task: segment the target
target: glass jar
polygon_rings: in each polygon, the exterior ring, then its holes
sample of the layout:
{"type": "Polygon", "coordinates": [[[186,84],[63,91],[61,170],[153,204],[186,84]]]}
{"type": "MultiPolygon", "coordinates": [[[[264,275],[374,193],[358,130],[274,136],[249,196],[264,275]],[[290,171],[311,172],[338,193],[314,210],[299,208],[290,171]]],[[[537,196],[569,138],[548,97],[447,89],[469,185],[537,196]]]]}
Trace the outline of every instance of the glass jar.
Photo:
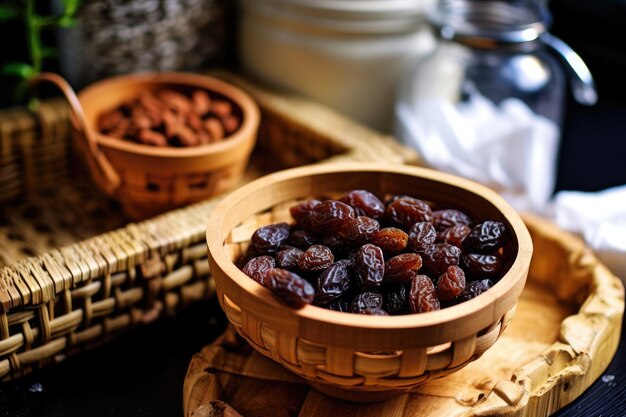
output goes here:
{"type": "Polygon", "coordinates": [[[553,192],[556,173],[556,163],[566,84],[565,70],[569,70],[575,98],[583,104],[594,104],[597,98],[592,78],[582,60],[561,41],[549,34],[546,29],[547,16],[540,4],[533,1],[471,0],[441,0],[429,18],[438,36],[438,44],[432,54],[416,63],[399,90],[395,109],[396,135],[407,144],[417,149],[427,163],[436,168],[465,176],[486,183],[500,191],[520,209],[541,209],[553,192]]]}

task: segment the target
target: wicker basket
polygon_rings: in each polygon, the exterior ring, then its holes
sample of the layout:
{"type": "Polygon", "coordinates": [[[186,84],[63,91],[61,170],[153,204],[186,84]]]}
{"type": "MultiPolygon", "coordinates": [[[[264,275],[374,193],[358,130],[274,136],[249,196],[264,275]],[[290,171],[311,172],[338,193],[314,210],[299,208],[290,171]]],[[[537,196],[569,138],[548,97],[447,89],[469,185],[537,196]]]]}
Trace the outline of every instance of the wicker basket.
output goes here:
{"type": "Polygon", "coordinates": [[[531,238],[521,219],[509,205],[492,191],[468,180],[421,168],[394,166],[387,164],[344,164],[299,168],[269,175],[233,192],[216,207],[210,217],[207,233],[209,260],[216,283],[218,298],[230,322],[260,353],[272,358],[308,381],[317,389],[332,396],[355,401],[376,401],[403,393],[421,383],[457,371],[477,358],[497,340],[511,318],[527,277],[532,251],[531,238]],[[276,222],[290,221],[289,207],[304,198],[344,193],[355,188],[365,188],[378,195],[393,194],[414,194],[445,207],[461,208],[478,221],[493,219],[506,223],[512,236],[504,251],[504,258],[511,261],[509,270],[492,289],[470,301],[435,312],[386,317],[349,314],[323,309],[310,305],[296,311],[272,297],[270,291],[249,278],[233,264],[244,253],[256,227],[276,222]]]}
{"type": "MultiPolygon", "coordinates": [[[[97,193],[83,175],[75,172],[69,144],[71,131],[67,107],[62,100],[43,101],[36,115],[22,108],[0,111],[0,379],[16,378],[34,369],[60,360],[71,354],[104,342],[124,330],[155,320],[163,314],[173,314],[190,303],[210,297],[214,292],[207,261],[205,235],[206,221],[217,200],[209,200],[138,223],[128,223],[116,203],[97,193]]],[[[309,101],[273,93],[241,80],[237,80],[259,103],[262,113],[258,150],[242,181],[246,181],[282,167],[321,161],[354,160],[384,160],[399,164],[416,160],[416,155],[393,141],[309,101]]]]}
{"type": "Polygon", "coordinates": [[[77,128],[75,146],[82,152],[83,158],[88,164],[93,180],[106,194],[120,201],[124,210],[130,217],[141,219],[214,196],[230,188],[241,179],[256,139],[259,120],[259,112],[257,106],[247,94],[232,85],[211,77],[186,73],[163,73],[126,75],[103,80],[84,89],[77,97],[67,82],[55,74],[46,73],[35,78],[34,82],[51,82],[61,89],[70,103],[77,128]],[[139,96],[143,92],[165,87],[176,88],[201,88],[229,98],[241,112],[242,124],[228,139],[208,145],[185,148],[153,147],[122,140],[99,133],[97,128],[99,117],[104,113],[139,96]]]}

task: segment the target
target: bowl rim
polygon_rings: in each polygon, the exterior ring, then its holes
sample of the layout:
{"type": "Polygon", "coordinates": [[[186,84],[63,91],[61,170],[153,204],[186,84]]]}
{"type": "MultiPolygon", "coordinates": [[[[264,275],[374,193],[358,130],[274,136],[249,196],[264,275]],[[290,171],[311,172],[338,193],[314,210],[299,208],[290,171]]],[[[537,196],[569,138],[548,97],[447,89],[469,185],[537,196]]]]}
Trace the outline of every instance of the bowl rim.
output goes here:
{"type": "Polygon", "coordinates": [[[394,339],[396,343],[376,342],[366,337],[360,342],[362,348],[386,346],[403,347],[432,346],[474,335],[487,327],[477,323],[493,324],[515,305],[525,283],[529,268],[533,249],[530,235],[520,216],[503,198],[487,187],[454,175],[420,167],[382,163],[351,162],[347,163],[300,167],[277,172],[260,178],[232,192],[217,205],[210,215],[206,233],[209,261],[218,292],[222,291],[242,308],[265,309],[281,317],[281,329],[290,334],[313,342],[324,343],[324,338],[329,334],[322,327],[330,326],[336,334],[330,344],[356,347],[351,337],[357,332],[382,332],[394,339]],[[224,247],[224,242],[230,231],[230,227],[224,223],[230,209],[249,194],[304,175],[346,174],[355,172],[386,173],[416,176],[439,182],[477,194],[500,211],[512,227],[517,238],[517,253],[509,270],[490,290],[471,300],[433,312],[392,316],[369,316],[332,311],[311,305],[296,310],[277,300],[268,289],[260,285],[239,270],[229,258],[224,247]],[[398,341],[397,336],[401,333],[408,335],[407,331],[417,331],[414,337],[398,341]],[[449,324],[447,331],[441,331],[441,324],[449,324]]]}
{"type": "Polygon", "coordinates": [[[214,143],[192,147],[177,148],[173,147],[157,147],[139,144],[101,134],[87,120],[85,126],[100,145],[106,148],[149,156],[164,158],[197,157],[227,152],[250,140],[254,136],[260,121],[260,111],[257,105],[250,95],[234,85],[211,76],[199,74],[179,72],[147,72],[143,73],[128,74],[107,78],[89,85],[79,92],[78,97],[81,104],[85,109],[85,101],[95,101],[97,96],[113,88],[119,88],[132,83],[161,84],[177,84],[192,87],[196,87],[214,91],[226,96],[237,104],[241,108],[243,121],[237,130],[225,140],[214,143]]]}

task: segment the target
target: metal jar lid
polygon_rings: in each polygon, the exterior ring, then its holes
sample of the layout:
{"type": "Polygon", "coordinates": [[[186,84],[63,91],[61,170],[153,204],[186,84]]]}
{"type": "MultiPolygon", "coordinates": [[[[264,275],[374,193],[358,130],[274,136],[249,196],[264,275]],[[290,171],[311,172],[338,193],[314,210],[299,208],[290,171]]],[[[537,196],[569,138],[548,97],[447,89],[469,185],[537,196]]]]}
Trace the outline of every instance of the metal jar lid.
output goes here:
{"type": "Polygon", "coordinates": [[[535,0],[440,0],[432,12],[428,14],[428,21],[434,27],[441,38],[476,48],[491,48],[506,47],[523,50],[531,49],[541,45],[547,46],[562,60],[570,76],[570,82],[574,98],[581,104],[592,105],[597,102],[597,94],[593,77],[582,59],[565,43],[548,32],[546,23],[549,19],[549,14],[542,6],[543,2],[535,0]]]}
{"type": "Polygon", "coordinates": [[[477,46],[495,46],[499,44],[519,44],[535,41],[547,31],[541,11],[534,2],[526,1],[475,0],[441,0],[428,16],[428,20],[438,31],[443,38],[477,46]]]}

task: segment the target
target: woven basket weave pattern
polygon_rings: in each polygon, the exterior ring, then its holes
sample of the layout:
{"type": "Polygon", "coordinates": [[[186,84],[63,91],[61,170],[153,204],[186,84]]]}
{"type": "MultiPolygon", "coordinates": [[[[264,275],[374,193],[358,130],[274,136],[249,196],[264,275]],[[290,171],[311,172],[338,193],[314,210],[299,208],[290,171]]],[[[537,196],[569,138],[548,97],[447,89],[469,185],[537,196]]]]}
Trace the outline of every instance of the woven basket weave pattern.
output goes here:
{"type": "MultiPolygon", "coordinates": [[[[458,370],[479,357],[494,344],[514,314],[515,307],[487,328],[476,334],[438,346],[414,348],[389,352],[360,352],[353,349],[315,343],[285,333],[260,319],[253,312],[245,311],[226,295],[218,290],[218,299],[229,320],[239,334],[264,355],[273,359],[300,376],[312,382],[341,387],[350,387],[350,391],[389,390],[409,388],[435,378],[441,377],[458,370]]],[[[227,240],[227,252],[234,263],[245,253],[249,245],[249,239],[256,228],[272,223],[293,221],[287,209],[300,201],[291,201],[279,204],[272,210],[252,217],[233,230],[227,240]]]]}
{"type": "Polygon", "coordinates": [[[63,351],[71,352],[95,342],[100,342],[120,330],[153,321],[164,312],[172,313],[188,303],[211,296],[213,288],[206,259],[205,245],[200,242],[202,237],[184,230],[201,229],[210,206],[206,204],[184,213],[178,213],[178,219],[162,219],[131,226],[17,263],[0,271],[0,377],[18,376],[36,364],[42,365],[63,351]],[[175,224],[166,240],[162,234],[164,223],[174,220],[175,224]]]}
{"type": "Polygon", "coordinates": [[[263,146],[286,166],[293,167],[318,162],[346,152],[350,149],[343,145],[339,144],[323,136],[317,135],[313,132],[295,129],[293,125],[279,115],[266,110],[262,112],[262,118],[263,122],[259,130],[259,144],[263,146]],[[274,138],[282,138],[282,140],[277,140],[274,138]]]}
{"type": "Polygon", "coordinates": [[[231,188],[241,177],[247,165],[247,160],[226,167],[202,172],[186,173],[169,173],[165,175],[161,172],[147,172],[143,170],[127,171],[120,171],[123,185],[119,192],[119,197],[129,215],[140,218],[144,218],[148,215],[160,212],[164,209],[169,210],[179,207],[184,203],[188,204],[206,199],[209,196],[214,196],[231,188]]]}
{"type": "Polygon", "coordinates": [[[477,335],[462,339],[440,347],[407,349],[393,352],[376,353],[362,352],[317,344],[279,332],[250,314],[242,314],[241,309],[223,294],[218,294],[222,306],[228,318],[239,334],[245,338],[256,350],[280,363],[293,372],[309,381],[346,387],[353,391],[374,389],[378,391],[385,389],[411,388],[418,384],[455,372],[481,356],[488,349],[494,344],[514,314],[513,309],[493,325],[477,335]]]}
{"type": "Polygon", "coordinates": [[[52,100],[41,105],[36,118],[27,110],[22,108],[16,108],[3,111],[0,120],[0,203],[5,204],[10,201],[22,196],[27,192],[32,193],[38,190],[48,189],[61,181],[67,176],[68,138],[70,130],[67,107],[61,104],[62,100],[52,100]]]}

